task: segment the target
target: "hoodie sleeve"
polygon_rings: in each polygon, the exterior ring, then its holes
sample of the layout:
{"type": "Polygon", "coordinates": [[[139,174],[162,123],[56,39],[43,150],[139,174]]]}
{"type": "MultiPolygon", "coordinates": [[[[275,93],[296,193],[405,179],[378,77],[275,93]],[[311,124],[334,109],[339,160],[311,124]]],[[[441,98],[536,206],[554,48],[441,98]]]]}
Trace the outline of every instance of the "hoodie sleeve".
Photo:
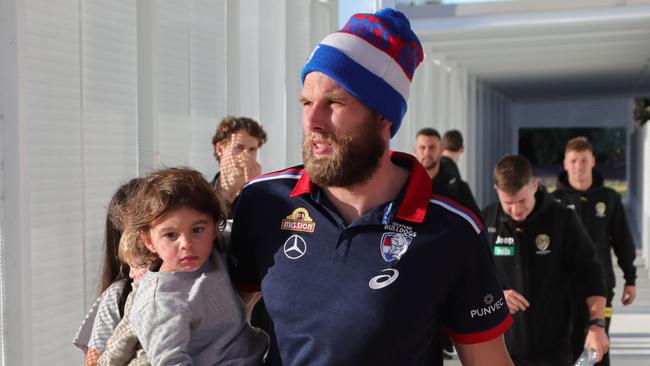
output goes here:
{"type": "Polygon", "coordinates": [[[612,227],[610,231],[612,236],[609,239],[611,245],[617,258],[617,263],[624,273],[625,285],[635,285],[636,273],[636,268],[634,264],[636,253],[636,248],[630,231],[625,212],[620,195],[616,193],[614,209],[611,223],[612,227]]]}
{"type": "Polygon", "coordinates": [[[585,290],[586,296],[606,296],[605,275],[600,259],[598,257],[596,249],[580,220],[573,210],[567,209],[565,232],[566,238],[565,242],[566,244],[568,267],[572,269],[576,277],[582,284],[585,290]]]}

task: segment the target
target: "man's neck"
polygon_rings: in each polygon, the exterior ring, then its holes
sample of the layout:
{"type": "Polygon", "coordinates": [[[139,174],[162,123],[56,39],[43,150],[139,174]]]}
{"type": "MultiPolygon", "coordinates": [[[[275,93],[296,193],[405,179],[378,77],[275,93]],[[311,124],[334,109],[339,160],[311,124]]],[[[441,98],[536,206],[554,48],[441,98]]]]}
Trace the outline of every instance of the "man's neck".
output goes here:
{"type": "Polygon", "coordinates": [[[587,190],[592,186],[593,182],[593,177],[591,176],[583,180],[571,179],[570,175],[568,180],[570,185],[573,189],[581,191],[585,191],[587,190]]]}
{"type": "Polygon", "coordinates": [[[457,165],[460,156],[460,152],[455,152],[448,150],[443,150],[442,155],[447,157],[454,161],[457,165]]]}
{"type": "Polygon", "coordinates": [[[428,175],[433,179],[437,176],[440,171],[440,162],[438,161],[435,166],[427,170],[428,175]]]}
{"type": "Polygon", "coordinates": [[[329,199],[334,205],[347,224],[350,224],[367,212],[395,198],[403,187],[409,175],[408,171],[392,163],[388,151],[381,159],[380,164],[373,174],[366,182],[349,187],[323,187],[323,190],[329,199]]]}

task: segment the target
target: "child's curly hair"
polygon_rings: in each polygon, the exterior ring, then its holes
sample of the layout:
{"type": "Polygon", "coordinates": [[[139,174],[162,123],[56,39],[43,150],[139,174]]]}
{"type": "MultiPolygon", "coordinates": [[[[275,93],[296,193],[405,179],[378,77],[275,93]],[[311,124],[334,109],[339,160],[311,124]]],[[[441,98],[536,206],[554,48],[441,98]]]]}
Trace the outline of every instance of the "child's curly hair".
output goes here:
{"type": "MultiPolygon", "coordinates": [[[[185,167],[175,167],[162,169],[151,173],[139,184],[130,201],[123,216],[125,235],[123,252],[119,255],[125,258],[150,258],[142,255],[148,251],[141,239],[141,235],[148,235],[151,224],[169,212],[175,209],[186,207],[211,216],[216,224],[223,228],[225,221],[225,207],[203,175],[195,170],[185,167]]],[[[221,246],[220,236],[218,236],[217,247],[221,246]]],[[[120,242],[120,249],[122,252],[122,242],[120,242]]]]}
{"type": "Polygon", "coordinates": [[[147,249],[143,242],[140,234],[134,230],[127,229],[123,233],[120,239],[118,253],[120,259],[131,267],[148,267],[159,259],[158,255],[147,249]]]}

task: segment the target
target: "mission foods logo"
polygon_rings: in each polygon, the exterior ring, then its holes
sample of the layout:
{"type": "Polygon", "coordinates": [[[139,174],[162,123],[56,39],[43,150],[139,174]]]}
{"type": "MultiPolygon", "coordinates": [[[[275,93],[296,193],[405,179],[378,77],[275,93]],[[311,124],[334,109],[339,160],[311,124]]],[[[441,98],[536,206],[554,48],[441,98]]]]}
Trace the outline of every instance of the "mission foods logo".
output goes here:
{"type": "Polygon", "coordinates": [[[289,215],[282,221],[281,228],[282,230],[299,231],[313,233],[315,229],[316,224],[309,214],[307,210],[302,207],[297,208],[289,215]]]}

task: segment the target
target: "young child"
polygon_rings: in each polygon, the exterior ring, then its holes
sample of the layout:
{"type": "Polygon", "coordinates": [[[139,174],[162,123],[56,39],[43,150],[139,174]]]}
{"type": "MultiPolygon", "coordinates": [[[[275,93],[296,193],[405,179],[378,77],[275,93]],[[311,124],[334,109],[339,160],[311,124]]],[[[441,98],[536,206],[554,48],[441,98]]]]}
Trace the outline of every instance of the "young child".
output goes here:
{"type": "Polygon", "coordinates": [[[140,283],[128,317],[152,365],[261,365],[269,342],[266,334],[248,324],[244,305],[233,289],[222,254],[213,249],[213,242],[220,239],[219,228],[225,218],[223,206],[208,183],[200,173],[187,168],[168,168],[153,173],[144,179],[128,207],[127,228],[139,233],[145,246],[160,257],[161,261],[150,267],[140,283]]]}
{"type": "Polygon", "coordinates": [[[144,351],[128,318],[131,310],[132,304],[139,282],[146,272],[148,267],[158,260],[158,256],[147,249],[142,243],[140,236],[137,232],[127,230],[123,234],[120,240],[118,255],[121,260],[129,265],[130,269],[129,275],[133,281],[133,289],[126,299],[124,307],[124,316],[114,329],[113,333],[106,343],[105,351],[101,355],[98,360],[98,366],[145,366],[150,365],[149,359],[144,351]]]}
{"type": "Polygon", "coordinates": [[[135,178],[119,187],[110,200],[107,210],[105,238],[105,253],[98,299],[94,303],[83,321],[73,343],[85,353],[84,365],[96,366],[97,360],[104,350],[107,340],[122,317],[123,303],[131,288],[129,278],[129,266],[118,258],[118,244],[122,235],[122,213],[126,204],[135,188],[141,179],[135,178]]]}

